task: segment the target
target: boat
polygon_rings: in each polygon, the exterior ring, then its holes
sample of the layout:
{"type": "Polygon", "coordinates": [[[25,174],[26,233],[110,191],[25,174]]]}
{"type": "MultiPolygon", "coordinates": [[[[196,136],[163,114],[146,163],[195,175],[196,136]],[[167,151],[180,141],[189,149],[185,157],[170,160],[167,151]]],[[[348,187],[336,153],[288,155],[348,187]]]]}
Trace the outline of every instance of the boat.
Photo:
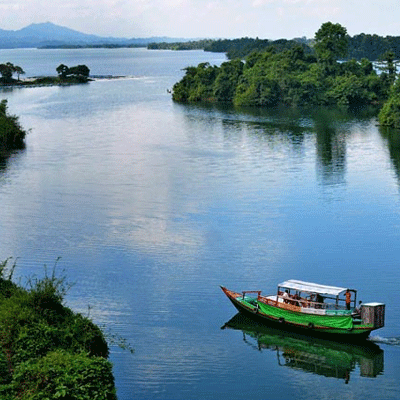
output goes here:
{"type": "Polygon", "coordinates": [[[344,379],[346,383],[350,380],[350,376],[358,371],[361,377],[376,378],[384,372],[384,352],[376,343],[366,340],[356,343],[344,343],[301,335],[265,326],[256,322],[240,313],[238,313],[221,327],[221,329],[228,329],[242,332],[241,342],[245,343],[255,350],[260,351],[274,351],[279,366],[285,367],[331,378],[344,379]]]}
{"type": "Polygon", "coordinates": [[[288,280],[279,284],[276,294],[264,296],[257,290],[234,292],[221,285],[222,290],[239,312],[268,325],[274,325],[280,328],[298,331],[303,334],[341,340],[366,339],[371,332],[384,326],[385,312],[385,304],[374,302],[357,304],[357,290],[342,287],[330,286],[296,280],[288,280]]]}

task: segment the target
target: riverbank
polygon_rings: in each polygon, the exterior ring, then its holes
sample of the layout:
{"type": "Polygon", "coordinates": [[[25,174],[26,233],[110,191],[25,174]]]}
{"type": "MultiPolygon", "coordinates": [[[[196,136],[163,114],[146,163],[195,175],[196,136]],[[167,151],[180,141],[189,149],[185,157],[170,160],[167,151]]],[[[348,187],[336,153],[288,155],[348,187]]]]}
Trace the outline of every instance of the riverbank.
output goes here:
{"type": "Polygon", "coordinates": [[[116,393],[111,363],[107,359],[109,350],[102,331],[89,318],[74,312],[63,304],[63,299],[70,286],[66,282],[64,277],[59,278],[55,276],[54,269],[50,276],[45,269],[45,276],[41,279],[28,279],[27,287],[19,286],[12,281],[15,263],[11,267],[8,259],[0,264],[0,348],[0,397],[5,400],[17,399],[26,400],[36,398],[59,398],[116,400],[116,393]]]}

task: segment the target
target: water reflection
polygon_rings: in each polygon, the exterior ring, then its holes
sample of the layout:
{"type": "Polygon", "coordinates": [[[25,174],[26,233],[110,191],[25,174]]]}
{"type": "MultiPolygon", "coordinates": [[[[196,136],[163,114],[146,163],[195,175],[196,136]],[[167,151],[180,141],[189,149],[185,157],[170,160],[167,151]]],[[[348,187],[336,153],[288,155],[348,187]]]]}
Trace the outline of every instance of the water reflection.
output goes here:
{"type": "Polygon", "coordinates": [[[265,109],[255,108],[236,108],[227,106],[205,105],[190,105],[183,108],[187,122],[190,127],[201,121],[212,124],[214,131],[216,126],[221,126],[224,138],[231,141],[233,133],[244,142],[243,137],[258,140],[256,147],[260,150],[259,143],[266,144],[272,149],[276,149],[277,144],[284,146],[286,150],[305,158],[311,158],[311,151],[315,151],[317,166],[316,170],[318,179],[322,185],[336,185],[345,183],[346,168],[348,161],[346,155],[346,150],[349,143],[349,139],[360,131],[368,130],[376,114],[376,109],[371,108],[353,109],[345,109],[322,107],[311,109],[286,108],[282,107],[265,109]]]}
{"type": "Polygon", "coordinates": [[[384,373],[384,351],[374,343],[367,341],[359,345],[334,342],[292,334],[260,325],[240,314],[237,314],[221,328],[228,328],[242,331],[244,342],[259,351],[266,349],[276,352],[278,365],[314,374],[341,379],[348,383],[351,375],[358,368],[362,377],[374,378],[384,373]]]}
{"type": "Polygon", "coordinates": [[[398,180],[400,184],[400,131],[397,129],[393,129],[388,127],[384,127],[380,126],[379,131],[382,137],[386,140],[390,156],[391,161],[398,180]]]}
{"type": "Polygon", "coordinates": [[[344,131],[339,131],[335,125],[335,121],[337,120],[337,113],[326,110],[320,110],[314,114],[314,118],[316,135],[316,149],[318,170],[323,183],[328,184],[339,184],[344,182],[346,162],[346,135],[344,131]]]}

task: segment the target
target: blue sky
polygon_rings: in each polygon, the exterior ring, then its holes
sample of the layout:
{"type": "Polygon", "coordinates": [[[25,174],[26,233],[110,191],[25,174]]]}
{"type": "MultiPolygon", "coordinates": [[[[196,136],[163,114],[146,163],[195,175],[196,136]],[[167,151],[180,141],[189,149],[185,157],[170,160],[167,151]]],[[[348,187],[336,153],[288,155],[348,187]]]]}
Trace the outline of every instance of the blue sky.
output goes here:
{"type": "Polygon", "coordinates": [[[32,23],[51,22],[87,33],[97,34],[102,36],[133,37],[163,36],[193,38],[202,37],[221,38],[258,37],[264,39],[291,38],[304,36],[311,38],[323,23],[329,21],[342,24],[351,36],[360,33],[375,33],[382,36],[391,35],[400,37],[400,0],[276,0],[0,0],[0,29],[17,30],[32,23]]]}

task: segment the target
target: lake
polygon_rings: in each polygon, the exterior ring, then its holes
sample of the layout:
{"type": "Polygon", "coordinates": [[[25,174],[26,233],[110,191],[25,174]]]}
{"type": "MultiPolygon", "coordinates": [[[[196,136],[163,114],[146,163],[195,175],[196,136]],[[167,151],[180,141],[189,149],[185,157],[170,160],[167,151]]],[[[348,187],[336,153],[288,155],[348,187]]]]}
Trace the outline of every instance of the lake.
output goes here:
{"type": "Polygon", "coordinates": [[[400,280],[400,142],[398,132],[378,128],[376,119],[365,109],[346,113],[327,109],[301,110],[266,110],[178,105],[167,91],[184,75],[183,68],[205,62],[218,65],[226,60],[224,55],[197,51],[182,52],[121,49],[48,50],[0,50],[0,63],[8,61],[25,69],[26,76],[55,75],[56,66],[86,64],[94,75],[117,75],[125,78],[96,80],[86,85],[8,89],[0,92],[0,99],[7,98],[10,112],[19,115],[21,124],[29,130],[25,150],[14,153],[0,168],[0,259],[17,258],[17,278],[44,274],[44,265],[66,275],[73,284],[65,303],[74,310],[89,316],[107,332],[119,400],[140,399],[362,399],[367,398],[398,399],[400,374],[400,306],[397,293],[400,280]],[[218,285],[237,291],[255,289],[275,294],[277,284],[289,278],[359,289],[358,298],[365,302],[377,301],[386,303],[386,327],[373,333],[370,346],[351,346],[300,339],[258,327],[240,319],[218,285]],[[124,341],[134,349],[133,355],[119,344],[124,341]]]}

